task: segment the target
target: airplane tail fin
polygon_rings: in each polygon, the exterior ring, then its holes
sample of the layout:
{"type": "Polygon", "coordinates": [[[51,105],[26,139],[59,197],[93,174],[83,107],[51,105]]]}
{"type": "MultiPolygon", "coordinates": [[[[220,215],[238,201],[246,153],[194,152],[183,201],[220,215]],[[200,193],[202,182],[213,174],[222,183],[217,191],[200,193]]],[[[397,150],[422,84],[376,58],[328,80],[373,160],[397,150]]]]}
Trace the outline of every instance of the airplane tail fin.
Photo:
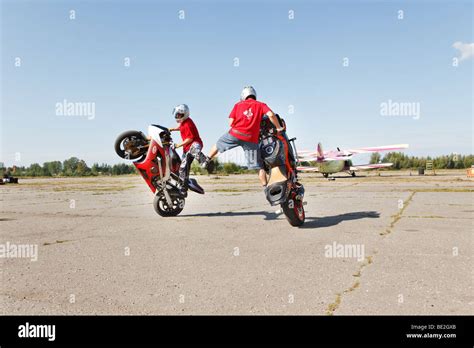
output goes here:
{"type": "Polygon", "coordinates": [[[322,147],[322,144],[319,142],[317,146],[317,156],[318,160],[322,160],[324,159],[324,155],[322,147]]]}

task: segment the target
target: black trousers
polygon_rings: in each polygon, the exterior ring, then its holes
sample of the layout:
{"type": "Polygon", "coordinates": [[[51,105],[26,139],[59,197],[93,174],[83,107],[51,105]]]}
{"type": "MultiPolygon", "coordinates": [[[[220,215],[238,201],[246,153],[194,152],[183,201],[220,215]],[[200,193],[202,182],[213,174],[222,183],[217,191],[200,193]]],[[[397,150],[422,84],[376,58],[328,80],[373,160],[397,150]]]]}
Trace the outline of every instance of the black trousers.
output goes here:
{"type": "Polygon", "coordinates": [[[182,160],[179,170],[179,178],[182,183],[183,187],[187,187],[187,181],[189,176],[191,165],[194,159],[197,159],[200,164],[204,163],[206,161],[207,157],[201,152],[202,148],[200,144],[194,141],[191,146],[187,152],[183,153],[182,160]]]}

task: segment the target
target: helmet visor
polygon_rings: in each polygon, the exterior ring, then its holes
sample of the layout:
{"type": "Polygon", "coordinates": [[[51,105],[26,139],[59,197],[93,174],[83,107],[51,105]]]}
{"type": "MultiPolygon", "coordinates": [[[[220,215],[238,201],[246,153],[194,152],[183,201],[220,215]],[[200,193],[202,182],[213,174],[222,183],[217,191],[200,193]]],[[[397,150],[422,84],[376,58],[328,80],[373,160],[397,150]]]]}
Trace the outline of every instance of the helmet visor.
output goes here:
{"type": "Polygon", "coordinates": [[[176,113],[175,115],[175,119],[177,120],[181,119],[185,116],[184,113],[176,113]]]}

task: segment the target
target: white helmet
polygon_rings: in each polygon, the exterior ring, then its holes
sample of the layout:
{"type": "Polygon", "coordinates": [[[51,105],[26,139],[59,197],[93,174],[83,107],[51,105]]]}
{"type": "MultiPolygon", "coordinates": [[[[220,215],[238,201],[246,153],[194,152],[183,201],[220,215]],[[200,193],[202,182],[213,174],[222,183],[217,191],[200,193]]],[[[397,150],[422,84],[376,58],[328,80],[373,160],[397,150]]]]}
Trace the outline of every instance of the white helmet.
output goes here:
{"type": "Polygon", "coordinates": [[[172,113],[177,122],[181,122],[188,118],[190,114],[189,107],[185,104],[182,104],[178,105],[174,108],[172,113]]]}
{"type": "Polygon", "coordinates": [[[254,96],[256,100],[257,96],[257,94],[255,89],[251,86],[245,86],[242,91],[241,94],[241,99],[242,101],[247,99],[250,96],[254,96]]]}

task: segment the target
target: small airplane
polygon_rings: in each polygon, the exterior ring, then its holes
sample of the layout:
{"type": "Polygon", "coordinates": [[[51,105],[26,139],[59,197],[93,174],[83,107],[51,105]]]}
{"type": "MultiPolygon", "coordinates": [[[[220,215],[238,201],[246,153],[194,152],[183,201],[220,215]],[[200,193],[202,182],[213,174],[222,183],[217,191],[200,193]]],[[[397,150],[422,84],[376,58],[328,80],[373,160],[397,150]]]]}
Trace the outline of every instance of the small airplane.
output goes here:
{"type": "Polygon", "coordinates": [[[297,170],[311,172],[321,172],[326,179],[331,174],[342,172],[346,172],[354,177],[356,176],[356,171],[390,167],[394,163],[363,164],[365,165],[352,165],[352,155],[366,153],[387,151],[407,149],[410,145],[406,144],[402,144],[372,147],[366,147],[357,149],[341,150],[337,147],[337,151],[333,151],[323,152],[321,143],[318,143],[316,152],[312,151],[298,151],[298,158],[300,162],[315,162],[319,165],[317,167],[309,166],[301,166],[297,167],[297,170]]]}

